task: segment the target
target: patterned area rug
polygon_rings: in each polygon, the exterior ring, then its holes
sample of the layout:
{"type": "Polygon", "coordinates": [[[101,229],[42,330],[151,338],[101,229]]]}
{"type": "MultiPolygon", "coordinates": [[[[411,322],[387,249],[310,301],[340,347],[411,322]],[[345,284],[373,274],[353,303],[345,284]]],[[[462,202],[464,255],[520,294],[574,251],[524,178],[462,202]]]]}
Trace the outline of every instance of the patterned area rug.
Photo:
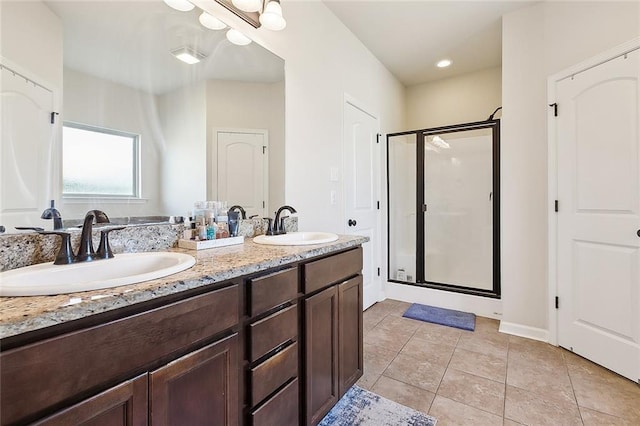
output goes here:
{"type": "Polygon", "coordinates": [[[339,401],[318,425],[321,426],[425,426],[436,426],[436,419],[387,399],[354,385],[339,401]]]}

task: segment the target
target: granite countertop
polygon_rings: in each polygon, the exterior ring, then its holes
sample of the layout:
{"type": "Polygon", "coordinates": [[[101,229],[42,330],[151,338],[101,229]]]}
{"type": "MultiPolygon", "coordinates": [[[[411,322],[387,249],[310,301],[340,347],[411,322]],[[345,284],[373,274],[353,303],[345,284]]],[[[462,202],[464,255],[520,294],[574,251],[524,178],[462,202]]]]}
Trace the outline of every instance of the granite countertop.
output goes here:
{"type": "Polygon", "coordinates": [[[358,246],[367,241],[367,237],[341,235],[337,241],[324,244],[301,246],[275,246],[254,244],[251,238],[245,238],[245,244],[197,251],[175,248],[170,251],[189,253],[196,258],[196,264],[188,270],[155,280],[107,289],[52,296],[0,297],[0,339],[36,330],[142,302],[265,270],[287,264],[358,246]]]}

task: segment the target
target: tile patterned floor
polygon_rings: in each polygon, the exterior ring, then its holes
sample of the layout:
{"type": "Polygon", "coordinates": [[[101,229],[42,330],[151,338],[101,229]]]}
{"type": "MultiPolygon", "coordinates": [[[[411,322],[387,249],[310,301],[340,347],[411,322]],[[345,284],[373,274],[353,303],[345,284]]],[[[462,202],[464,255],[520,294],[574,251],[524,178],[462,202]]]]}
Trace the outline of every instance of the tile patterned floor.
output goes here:
{"type": "Polygon", "coordinates": [[[477,317],[475,333],[404,318],[403,314],[410,304],[388,299],[367,309],[364,314],[364,354],[365,372],[358,385],[399,403],[436,417],[439,426],[456,425],[640,425],[640,386],[565,350],[540,342],[499,333],[497,320],[477,317]]]}

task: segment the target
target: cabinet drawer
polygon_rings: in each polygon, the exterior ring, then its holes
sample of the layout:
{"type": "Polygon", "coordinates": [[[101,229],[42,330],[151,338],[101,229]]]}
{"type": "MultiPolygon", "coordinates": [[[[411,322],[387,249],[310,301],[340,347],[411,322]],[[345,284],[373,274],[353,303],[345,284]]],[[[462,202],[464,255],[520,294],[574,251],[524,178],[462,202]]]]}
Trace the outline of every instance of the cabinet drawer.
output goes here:
{"type": "Polygon", "coordinates": [[[253,362],[275,348],[293,338],[297,337],[298,320],[297,315],[297,304],[273,314],[255,323],[249,325],[250,347],[250,362],[253,362]]]}
{"type": "Polygon", "coordinates": [[[269,275],[253,279],[249,283],[249,300],[248,302],[249,316],[254,316],[296,298],[298,290],[298,272],[297,268],[292,268],[284,271],[280,271],[269,275]]]}
{"type": "Polygon", "coordinates": [[[238,284],[163,306],[155,309],[10,350],[0,354],[0,382],[3,390],[0,394],[0,424],[19,422],[27,416],[40,412],[88,390],[98,388],[116,377],[122,377],[139,370],[161,358],[168,357],[191,345],[238,324],[239,320],[239,293],[238,284]]]}
{"type": "Polygon", "coordinates": [[[299,403],[298,398],[298,381],[296,378],[288,385],[271,398],[271,399],[251,414],[252,426],[272,426],[295,425],[299,423],[298,418],[299,414],[298,407],[299,403]]]}
{"type": "Polygon", "coordinates": [[[290,379],[298,376],[298,344],[294,343],[259,365],[250,370],[251,396],[251,406],[256,405],[279,387],[290,379]]]}
{"type": "Polygon", "coordinates": [[[328,285],[361,273],[362,269],[362,246],[358,248],[339,254],[308,263],[304,265],[304,293],[307,294],[322,288],[328,285]]]}

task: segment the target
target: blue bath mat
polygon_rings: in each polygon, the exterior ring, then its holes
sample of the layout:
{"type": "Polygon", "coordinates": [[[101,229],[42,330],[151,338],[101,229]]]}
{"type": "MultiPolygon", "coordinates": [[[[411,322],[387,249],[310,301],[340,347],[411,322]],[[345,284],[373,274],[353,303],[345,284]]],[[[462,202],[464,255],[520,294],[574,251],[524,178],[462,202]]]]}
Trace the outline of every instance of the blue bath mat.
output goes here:
{"type": "Polygon", "coordinates": [[[413,319],[457,328],[465,330],[474,331],[475,327],[475,314],[425,305],[413,303],[402,316],[413,319]]]}
{"type": "Polygon", "coordinates": [[[435,426],[437,421],[432,417],[387,399],[354,385],[345,394],[317,426],[435,426]]]}

